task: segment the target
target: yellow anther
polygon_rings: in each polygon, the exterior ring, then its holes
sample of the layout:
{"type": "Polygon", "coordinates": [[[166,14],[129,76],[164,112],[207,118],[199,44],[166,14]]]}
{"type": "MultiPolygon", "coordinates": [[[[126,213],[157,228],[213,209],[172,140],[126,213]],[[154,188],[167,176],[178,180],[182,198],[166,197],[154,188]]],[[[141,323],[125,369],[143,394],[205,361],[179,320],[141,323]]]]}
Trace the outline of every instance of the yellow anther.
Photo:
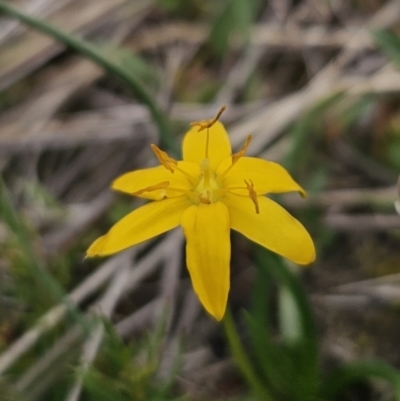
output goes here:
{"type": "Polygon", "coordinates": [[[199,199],[201,203],[207,204],[211,204],[210,195],[211,195],[209,190],[208,192],[207,190],[207,195],[205,198],[202,194],[198,194],[199,199]]]}
{"type": "Polygon", "coordinates": [[[174,172],[174,170],[173,166],[176,166],[178,163],[175,159],[171,158],[168,154],[160,149],[155,145],[151,143],[151,147],[156,156],[160,163],[162,165],[172,173],[174,172]]]}
{"type": "Polygon", "coordinates": [[[228,173],[241,157],[243,157],[246,153],[248,147],[252,139],[252,135],[248,135],[245,142],[240,150],[236,153],[231,156],[232,158],[232,162],[226,169],[223,173],[219,174],[218,178],[217,179],[220,183],[227,173],[228,173]]]}
{"type": "MultiPolygon", "coordinates": [[[[195,193],[193,191],[180,188],[169,187],[168,185],[168,193],[175,192],[185,195],[194,203],[198,203],[198,200],[195,193]]],[[[168,195],[167,196],[168,198],[168,195]]]]}
{"type": "Polygon", "coordinates": [[[217,114],[216,117],[211,120],[195,122],[191,122],[190,125],[193,126],[197,126],[199,127],[198,132],[202,131],[211,127],[216,123],[222,114],[226,109],[226,107],[227,106],[223,105],[217,114]]]}
{"type": "Polygon", "coordinates": [[[249,190],[249,196],[250,198],[253,202],[255,206],[256,213],[258,214],[260,213],[259,206],[258,202],[257,195],[256,191],[254,189],[254,185],[251,179],[248,183],[245,179],[244,181],[245,182],[248,192],[249,190]]]}
{"type": "Polygon", "coordinates": [[[198,122],[191,122],[190,125],[193,126],[197,126],[199,127],[198,132],[202,131],[207,128],[206,144],[205,149],[205,158],[208,159],[209,136],[209,128],[211,128],[218,120],[224,111],[225,111],[226,107],[227,106],[223,105],[217,114],[216,117],[211,120],[202,121],[198,122]]]}
{"type": "Polygon", "coordinates": [[[246,153],[249,145],[252,139],[252,135],[248,135],[245,142],[240,150],[236,153],[232,155],[232,165],[234,165],[241,157],[245,156],[246,153]]]}
{"type": "Polygon", "coordinates": [[[165,181],[158,184],[144,188],[140,190],[133,193],[132,194],[132,195],[137,196],[142,194],[145,192],[150,192],[162,189],[166,189],[169,185],[170,183],[169,181],[165,181]]]}

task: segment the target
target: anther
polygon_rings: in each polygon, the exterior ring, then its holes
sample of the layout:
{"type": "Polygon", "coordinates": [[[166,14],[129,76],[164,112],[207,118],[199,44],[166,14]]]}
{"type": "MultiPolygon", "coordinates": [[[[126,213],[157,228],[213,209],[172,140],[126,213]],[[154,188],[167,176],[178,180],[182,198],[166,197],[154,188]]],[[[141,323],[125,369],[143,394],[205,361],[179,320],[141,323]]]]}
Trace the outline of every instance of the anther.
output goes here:
{"type": "Polygon", "coordinates": [[[260,213],[258,201],[256,192],[254,189],[254,185],[251,179],[248,183],[245,179],[244,181],[245,182],[248,192],[249,190],[249,196],[250,198],[253,202],[255,206],[256,213],[258,214],[260,213]]]}
{"type": "Polygon", "coordinates": [[[199,199],[201,203],[207,204],[211,204],[210,195],[210,191],[207,191],[207,195],[205,198],[202,194],[198,194],[199,199]]]}
{"type": "Polygon", "coordinates": [[[218,179],[220,183],[224,176],[232,169],[232,168],[238,161],[239,159],[245,155],[248,147],[252,139],[252,135],[248,135],[245,142],[240,150],[236,153],[231,156],[232,160],[232,162],[223,173],[219,174],[218,179]]]}
{"type": "Polygon", "coordinates": [[[218,120],[222,114],[226,109],[226,107],[227,106],[223,105],[217,114],[212,120],[195,122],[191,122],[190,125],[193,126],[197,126],[199,127],[198,132],[205,130],[203,129],[208,129],[212,127],[218,120]]]}
{"type": "Polygon", "coordinates": [[[168,170],[172,173],[174,172],[174,168],[171,166],[176,166],[178,163],[175,159],[171,158],[168,154],[160,149],[155,145],[151,143],[151,149],[152,149],[161,165],[162,165],[168,170]]]}
{"type": "Polygon", "coordinates": [[[165,181],[158,184],[144,188],[133,193],[132,194],[132,195],[137,196],[142,194],[145,192],[150,192],[162,189],[166,189],[169,185],[170,183],[169,181],[165,181]]]}
{"type": "Polygon", "coordinates": [[[245,156],[246,153],[249,145],[252,139],[252,135],[248,135],[245,142],[240,150],[236,153],[232,155],[232,165],[234,165],[241,157],[245,156]]]}

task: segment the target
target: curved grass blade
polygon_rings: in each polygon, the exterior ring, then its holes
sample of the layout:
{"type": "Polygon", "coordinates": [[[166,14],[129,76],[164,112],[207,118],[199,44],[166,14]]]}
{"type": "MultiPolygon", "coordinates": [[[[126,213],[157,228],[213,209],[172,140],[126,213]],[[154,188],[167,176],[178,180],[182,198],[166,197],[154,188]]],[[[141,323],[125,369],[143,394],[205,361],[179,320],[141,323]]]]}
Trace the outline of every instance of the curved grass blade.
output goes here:
{"type": "Polygon", "coordinates": [[[175,146],[172,140],[169,129],[167,119],[159,109],[152,97],[146,90],[136,76],[130,70],[126,68],[120,63],[107,56],[107,50],[103,51],[101,47],[95,45],[73,35],[67,33],[48,23],[29,15],[15,7],[0,0],[0,13],[7,14],[16,18],[25,24],[43,33],[48,35],[69,47],[95,63],[110,73],[120,78],[130,86],[142,102],[147,105],[158,127],[162,145],[167,148],[174,150],[175,146]]]}
{"type": "Polygon", "coordinates": [[[392,32],[388,31],[380,30],[372,32],[372,36],[382,50],[393,62],[398,67],[400,67],[400,36],[392,32]]]}
{"type": "Polygon", "coordinates": [[[386,363],[381,361],[368,361],[370,362],[350,363],[340,368],[333,372],[325,381],[322,389],[321,390],[321,398],[325,400],[332,400],[336,399],[346,387],[353,383],[370,380],[372,378],[378,378],[384,380],[393,385],[396,400],[400,401],[400,372],[386,363]]]}
{"type": "Polygon", "coordinates": [[[319,385],[318,354],[318,344],[314,319],[308,300],[299,280],[292,273],[280,257],[262,248],[258,248],[258,267],[267,270],[271,276],[273,276],[280,286],[291,298],[291,303],[293,307],[297,308],[296,312],[299,322],[296,328],[297,332],[295,337],[291,336],[290,340],[283,338],[285,341],[286,352],[293,364],[296,373],[293,378],[287,381],[288,391],[295,395],[297,400],[305,400],[316,395],[319,385]]]}
{"type": "MultiPolygon", "coordinates": [[[[259,365],[262,376],[262,382],[268,386],[274,394],[287,394],[289,388],[288,383],[292,382],[291,378],[296,372],[291,356],[285,349],[277,345],[276,341],[274,342],[269,331],[254,318],[249,313],[245,312],[245,319],[251,338],[254,355],[259,365]]],[[[292,397],[293,401],[296,399],[292,397]]]]}
{"type": "Polygon", "coordinates": [[[84,317],[70,301],[66,296],[65,292],[58,282],[48,271],[48,269],[44,268],[38,260],[31,245],[27,228],[18,213],[13,204],[8,190],[1,176],[0,177],[0,217],[14,234],[18,242],[18,244],[23,254],[27,264],[27,268],[31,270],[38,280],[43,286],[43,288],[49,290],[55,297],[59,301],[65,304],[70,315],[75,321],[81,325],[87,335],[90,331],[90,327],[89,323],[84,317]]]}
{"type": "Polygon", "coordinates": [[[252,389],[254,393],[260,400],[267,401],[273,401],[274,399],[269,392],[264,384],[259,379],[242,345],[239,337],[236,331],[230,311],[227,310],[224,317],[223,322],[225,333],[228,339],[235,362],[252,389]]]}

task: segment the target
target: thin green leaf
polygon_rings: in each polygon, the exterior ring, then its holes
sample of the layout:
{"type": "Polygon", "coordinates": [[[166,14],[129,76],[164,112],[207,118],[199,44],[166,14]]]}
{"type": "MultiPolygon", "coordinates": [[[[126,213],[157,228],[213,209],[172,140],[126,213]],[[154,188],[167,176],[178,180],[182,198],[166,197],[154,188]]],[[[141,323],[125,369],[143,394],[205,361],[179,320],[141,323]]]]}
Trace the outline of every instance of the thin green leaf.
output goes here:
{"type": "Polygon", "coordinates": [[[7,188],[0,175],[0,215],[6,224],[14,234],[21,250],[24,256],[24,259],[33,273],[42,284],[44,290],[49,291],[54,295],[57,300],[65,304],[69,313],[82,327],[86,333],[90,333],[90,327],[86,320],[69,300],[65,295],[65,291],[63,289],[44,266],[39,261],[32,247],[28,230],[15,208],[13,204],[7,188]]]}
{"type": "Polygon", "coordinates": [[[284,156],[282,164],[290,171],[298,170],[300,166],[304,165],[309,160],[313,154],[312,152],[315,140],[315,135],[312,135],[317,123],[321,121],[321,117],[323,113],[343,98],[344,93],[337,93],[322,101],[310,110],[306,114],[301,120],[296,123],[289,133],[291,138],[291,142],[290,147],[286,155],[284,156]]]}
{"type": "Polygon", "coordinates": [[[81,375],[82,383],[87,393],[89,400],[104,401],[129,401],[128,391],[125,387],[120,380],[110,378],[104,375],[93,369],[89,369],[88,371],[81,373],[78,372],[78,375],[81,375]]]}
{"type": "Polygon", "coordinates": [[[286,343],[287,349],[291,356],[297,374],[294,376],[292,381],[287,383],[289,391],[298,399],[302,399],[306,400],[315,395],[319,384],[318,361],[318,347],[315,324],[311,309],[306,295],[298,279],[288,268],[280,257],[258,246],[258,266],[262,269],[267,269],[276,280],[280,286],[290,293],[293,300],[292,306],[296,307],[300,325],[298,329],[298,337],[296,342],[292,342],[286,343]]]}
{"type": "Polygon", "coordinates": [[[232,317],[229,310],[227,310],[224,317],[223,322],[225,333],[228,339],[233,356],[236,363],[254,393],[260,400],[267,401],[273,401],[273,399],[267,388],[259,379],[253,368],[252,364],[248,358],[244,349],[243,348],[238,335],[235,329],[232,317]]]}
{"type": "Polygon", "coordinates": [[[163,146],[176,151],[174,143],[172,140],[166,118],[160,110],[149,93],[145,89],[136,75],[129,69],[119,62],[108,57],[107,50],[105,53],[101,47],[95,45],[75,36],[65,32],[50,24],[33,17],[3,1],[0,1],[0,13],[11,15],[27,25],[43,33],[48,35],[66,45],[103,68],[110,73],[118,77],[128,84],[134,91],[138,97],[149,109],[158,127],[162,144],[163,146]]]}
{"type": "Polygon", "coordinates": [[[379,30],[371,33],[374,39],[385,54],[400,68],[400,36],[388,31],[379,30]]]}
{"type": "Polygon", "coordinates": [[[288,268],[280,257],[258,246],[258,254],[257,261],[260,268],[269,270],[270,274],[273,275],[280,285],[286,286],[293,296],[300,313],[301,318],[302,335],[303,339],[309,341],[313,346],[313,353],[316,358],[317,351],[317,343],[316,330],[313,315],[306,295],[298,279],[288,268]]]}
{"type": "Polygon", "coordinates": [[[213,48],[216,53],[221,56],[225,54],[228,44],[229,37],[234,28],[234,22],[232,16],[232,8],[231,1],[228,1],[226,4],[224,9],[214,22],[212,29],[210,33],[210,41],[213,48]]]}
{"type": "Polygon", "coordinates": [[[292,293],[287,286],[280,286],[278,291],[279,323],[281,333],[285,343],[295,345],[302,340],[302,317],[300,316],[299,309],[294,298],[292,293]]]}
{"type": "Polygon", "coordinates": [[[119,64],[123,68],[129,72],[129,74],[135,77],[142,82],[152,84],[156,84],[159,82],[159,78],[156,69],[150,64],[141,57],[124,48],[118,47],[109,43],[105,43],[107,44],[99,45],[99,49],[103,52],[105,57],[112,62],[119,64]]]}
{"type": "Polygon", "coordinates": [[[250,34],[252,26],[253,18],[253,5],[251,0],[236,0],[232,2],[232,9],[233,19],[235,23],[236,27],[236,31],[240,33],[245,43],[247,43],[250,38],[250,34]]]}
{"type": "Polygon", "coordinates": [[[370,361],[368,362],[350,363],[336,370],[324,381],[324,385],[321,389],[321,398],[327,400],[335,400],[344,391],[346,387],[353,383],[370,380],[372,378],[377,378],[385,380],[393,386],[395,394],[396,400],[400,401],[400,372],[384,362],[380,361],[370,361]]]}
{"type": "Polygon", "coordinates": [[[214,22],[210,35],[210,41],[214,50],[219,56],[223,56],[227,50],[230,37],[233,33],[239,34],[245,44],[248,42],[257,6],[257,1],[253,0],[228,0],[223,10],[214,22]]]}
{"type": "Polygon", "coordinates": [[[262,378],[262,382],[269,387],[274,394],[287,394],[289,386],[293,381],[292,377],[296,374],[291,357],[284,347],[279,346],[276,341],[273,341],[271,334],[254,318],[246,312],[244,315],[250,334],[255,357],[261,369],[262,378]]]}
{"type": "Polygon", "coordinates": [[[262,381],[267,383],[274,393],[283,394],[287,392],[288,384],[292,382],[294,367],[289,354],[285,348],[278,343],[276,338],[273,338],[272,326],[271,322],[274,317],[271,312],[271,293],[274,281],[274,278],[268,269],[257,269],[257,278],[254,285],[251,314],[244,312],[244,316],[250,335],[254,357],[260,367],[262,375],[262,381]]]}
{"type": "Polygon", "coordinates": [[[255,281],[253,290],[252,294],[251,305],[251,316],[254,321],[266,330],[270,331],[271,310],[271,304],[273,285],[273,278],[268,270],[264,269],[257,269],[257,277],[255,281]]]}

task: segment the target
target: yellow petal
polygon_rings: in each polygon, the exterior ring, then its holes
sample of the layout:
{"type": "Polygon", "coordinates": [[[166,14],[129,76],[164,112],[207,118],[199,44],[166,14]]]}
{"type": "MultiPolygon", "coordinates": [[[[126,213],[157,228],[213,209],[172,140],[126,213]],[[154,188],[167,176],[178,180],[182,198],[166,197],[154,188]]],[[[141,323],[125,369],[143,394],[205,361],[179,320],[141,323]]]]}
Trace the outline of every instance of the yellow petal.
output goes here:
{"type": "Polygon", "coordinates": [[[230,254],[230,235],[229,216],[227,207],[223,203],[219,202],[214,204],[206,205],[192,206],[184,212],[181,223],[187,240],[186,251],[187,264],[194,289],[205,309],[218,320],[221,320],[225,312],[229,290],[230,254]]]}
{"type": "MultiPolygon", "coordinates": [[[[155,200],[160,200],[166,197],[173,197],[182,196],[181,192],[170,190],[169,191],[168,187],[178,189],[189,190],[193,185],[187,176],[180,171],[175,170],[173,174],[163,166],[151,167],[153,168],[142,169],[126,173],[114,180],[111,186],[112,189],[133,195],[137,192],[149,187],[155,186],[161,183],[169,182],[169,185],[167,188],[148,191],[135,195],[143,198],[155,200]]],[[[194,178],[192,180],[197,180],[200,174],[199,164],[180,161],[177,167],[181,169],[194,178]]]]}
{"type": "Polygon", "coordinates": [[[313,242],[309,234],[301,223],[275,202],[263,196],[258,196],[258,201],[260,213],[256,214],[253,203],[250,198],[230,193],[227,193],[223,199],[224,203],[228,206],[230,216],[231,228],[241,233],[255,242],[299,264],[307,264],[315,261],[315,250],[313,242]]]}
{"type": "Polygon", "coordinates": [[[87,251],[87,257],[100,256],[106,256],[118,252],[156,236],[178,226],[184,210],[191,204],[186,196],[182,196],[178,198],[174,198],[151,202],[135,210],[123,218],[112,227],[107,234],[94,241],[87,251]]]}
{"type": "MultiPolygon", "coordinates": [[[[212,169],[215,170],[222,161],[231,155],[231,147],[228,135],[222,123],[218,121],[209,129],[209,135],[208,158],[212,169]]],[[[193,126],[186,134],[183,141],[183,160],[190,162],[194,162],[199,163],[206,158],[206,149],[207,129],[198,132],[199,127],[193,126]]]]}
{"type": "MultiPolygon", "coordinates": [[[[259,196],[268,193],[277,193],[297,191],[303,196],[305,196],[305,192],[292,178],[285,168],[278,164],[273,162],[267,161],[263,159],[250,157],[242,157],[237,162],[223,177],[222,184],[223,187],[243,187],[243,189],[236,189],[231,191],[241,195],[246,195],[248,192],[244,184],[244,180],[250,180],[253,182],[255,191],[259,196]]],[[[222,174],[228,169],[231,164],[231,158],[226,158],[218,167],[217,172],[217,176],[222,174]]]]}
{"type": "Polygon", "coordinates": [[[95,240],[91,245],[87,251],[86,254],[87,257],[97,256],[102,249],[106,240],[106,236],[104,235],[95,240]]]}

